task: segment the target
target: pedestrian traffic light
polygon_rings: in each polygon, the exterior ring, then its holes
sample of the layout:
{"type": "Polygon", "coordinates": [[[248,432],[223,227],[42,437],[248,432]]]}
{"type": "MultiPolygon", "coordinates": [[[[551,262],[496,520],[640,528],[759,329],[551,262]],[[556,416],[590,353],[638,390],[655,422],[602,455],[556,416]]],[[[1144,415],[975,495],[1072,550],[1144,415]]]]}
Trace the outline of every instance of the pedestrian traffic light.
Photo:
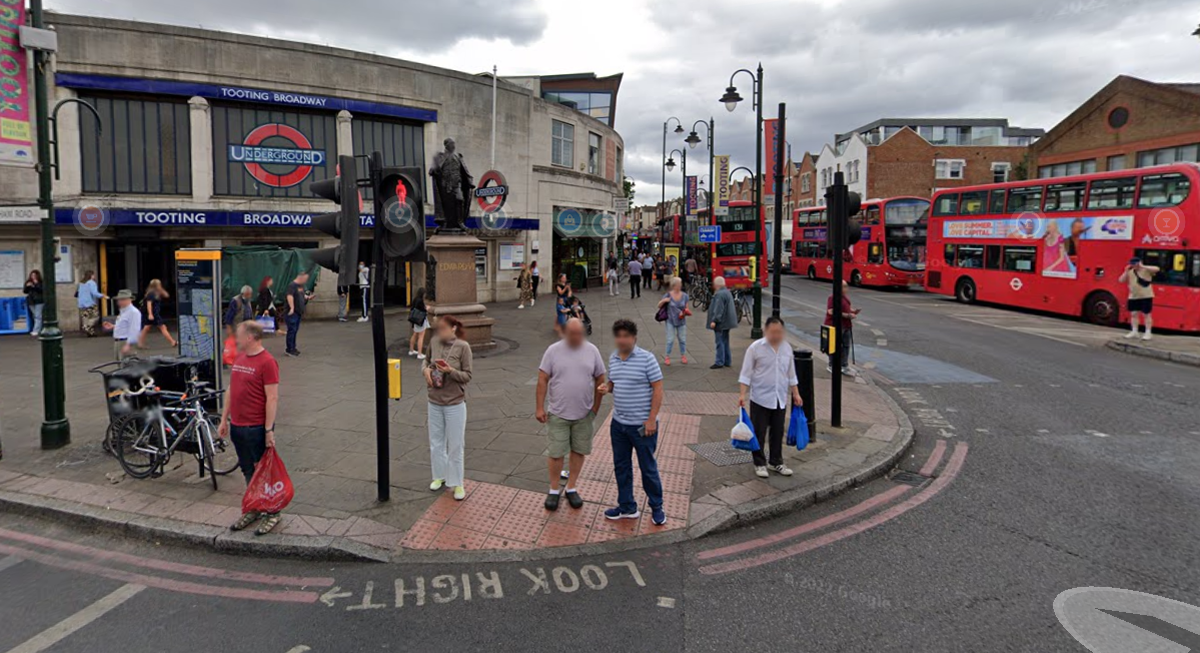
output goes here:
{"type": "Polygon", "coordinates": [[[339,211],[313,216],[311,225],[323,233],[339,238],[339,244],[335,247],[308,251],[307,256],[315,263],[338,274],[338,286],[349,286],[357,283],[357,270],[361,199],[358,195],[355,162],[353,156],[340,156],[335,177],[310,183],[308,187],[312,194],[339,204],[339,211]]]}
{"type": "Polygon", "coordinates": [[[374,189],[382,218],[382,229],[376,228],[376,236],[381,238],[382,251],[386,259],[417,262],[424,262],[426,258],[425,245],[425,222],[422,179],[422,170],[418,167],[384,167],[380,176],[379,186],[374,189]]]}

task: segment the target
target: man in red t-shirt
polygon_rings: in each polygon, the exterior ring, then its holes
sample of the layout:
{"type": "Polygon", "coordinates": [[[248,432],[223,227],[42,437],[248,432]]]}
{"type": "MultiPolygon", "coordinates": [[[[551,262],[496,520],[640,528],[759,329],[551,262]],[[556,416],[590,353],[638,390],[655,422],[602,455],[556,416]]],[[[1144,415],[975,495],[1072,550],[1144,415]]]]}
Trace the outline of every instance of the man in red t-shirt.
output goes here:
{"type": "MultiPolygon", "coordinates": [[[[248,485],[257,465],[267,449],[275,446],[274,426],[278,403],[279,368],[276,361],[262,345],[262,326],[253,321],[244,321],[237,326],[236,339],[239,353],[231,367],[229,392],[224,407],[218,432],[220,437],[229,437],[237,452],[239,465],[248,485]]],[[[256,530],[258,536],[271,531],[279,522],[279,514],[246,513],[230,528],[236,531],[244,529],[262,518],[262,522],[256,530]]]]}
{"type": "MultiPolygon", "coordinates": [[[[844,280],[841,301],[841,341],[837,343],[837,347],[840,351],[842,369],[843,373],[852,374],[853,370],[849,366],[850,353],[853,347],[853,321],[861,311],[852,307],[848,294],[848,285],[844,280]]],[[[834,326],[834,298],[832,293],[827,302],[827,311],[824,325],[829,326],[834,326]]],[[[832,360],[827,368],[831,372],[832,360]]]]}

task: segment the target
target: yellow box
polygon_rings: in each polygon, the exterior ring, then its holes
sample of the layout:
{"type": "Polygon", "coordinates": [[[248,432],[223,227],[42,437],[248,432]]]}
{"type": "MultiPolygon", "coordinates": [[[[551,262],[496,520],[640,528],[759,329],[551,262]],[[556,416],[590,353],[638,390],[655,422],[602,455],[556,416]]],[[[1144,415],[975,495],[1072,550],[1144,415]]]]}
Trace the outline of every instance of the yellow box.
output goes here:
{"type": "Polygon", "coordinates": [[[389,397],[393,399],[402,399],[402,386],[401,359],[388,358],[388,377],[389,397]]]}

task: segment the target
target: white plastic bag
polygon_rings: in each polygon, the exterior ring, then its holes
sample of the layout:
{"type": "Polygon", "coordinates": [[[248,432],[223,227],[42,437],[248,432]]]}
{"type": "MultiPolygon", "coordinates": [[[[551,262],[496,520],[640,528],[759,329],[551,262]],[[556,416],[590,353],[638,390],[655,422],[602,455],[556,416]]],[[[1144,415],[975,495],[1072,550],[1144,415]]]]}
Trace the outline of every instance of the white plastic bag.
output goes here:
{"type": "Polygon", "coordinates": [[[754,438],[754,434],[750,427],[743,421],[739,420],[735,426],[731,430],[731,440],[747,442],[754,438]]]}

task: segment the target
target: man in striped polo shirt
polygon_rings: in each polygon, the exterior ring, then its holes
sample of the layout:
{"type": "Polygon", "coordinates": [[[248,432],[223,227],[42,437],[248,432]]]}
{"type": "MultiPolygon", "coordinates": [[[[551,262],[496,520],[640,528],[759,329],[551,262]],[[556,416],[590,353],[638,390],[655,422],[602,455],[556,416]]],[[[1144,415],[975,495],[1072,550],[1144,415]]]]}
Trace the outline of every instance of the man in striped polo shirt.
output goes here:
{"type": "Polygon", "coordinates": [[[610,431],[619,505],[604,512],[608,520],[635,519],[641,517],[633,489],[632,455],[636,454],[654,525],[663,525],[667,519],[663,507],[662,487],[655,458],[658,438],[658,416],[663,400],[663,374],[654,355],[637,346],[637,325],[630,320],[622,319],[614,323],[613,332],[616,349],[610,356],[608,381],[597,388],[603,394],[612,394],[614,403],[610,431]]]}

